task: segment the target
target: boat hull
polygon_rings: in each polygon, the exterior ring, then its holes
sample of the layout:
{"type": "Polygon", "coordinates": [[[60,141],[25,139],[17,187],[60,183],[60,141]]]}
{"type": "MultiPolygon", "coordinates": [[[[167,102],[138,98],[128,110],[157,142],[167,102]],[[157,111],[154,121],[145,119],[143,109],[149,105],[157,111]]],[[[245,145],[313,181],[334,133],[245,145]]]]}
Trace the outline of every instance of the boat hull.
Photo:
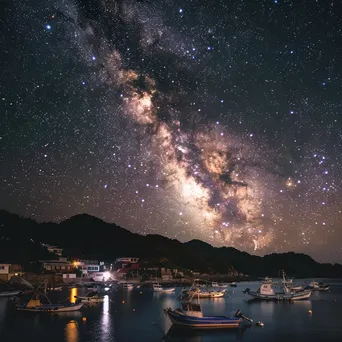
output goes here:
{"type": "Polygon", "coordinates": [[[19,311],[23,311],[41,313],[49,313],[68,312],[79,311],[83,305],[83,303],[81,304],[73,305],[69,306],[51,305],[45,305],[34,307],[18,306],[15,308],[19,311]]]}
{"type": "Polygon", "coordinates": [[[172,324],[185,327],[201,329],[235,329],[239,328],[242,319],[236,318],[232,318],[223,316],[203,317],[197,317],[189,316],[182,314],[176,312],[170,309],[166,310],[166,312],[172,323],[172,324]]]}
{"type": "Polygon", "coordinates": [[[311,295],[311,291],[307,291],[291,293],[278,294],[272,295],[268,295],[260,294],[259,292],[249,291],[248,294],[254,298],[252,299],[267,300],[272,301],[277,300],[292,301],[309,299],[311,295]]]}

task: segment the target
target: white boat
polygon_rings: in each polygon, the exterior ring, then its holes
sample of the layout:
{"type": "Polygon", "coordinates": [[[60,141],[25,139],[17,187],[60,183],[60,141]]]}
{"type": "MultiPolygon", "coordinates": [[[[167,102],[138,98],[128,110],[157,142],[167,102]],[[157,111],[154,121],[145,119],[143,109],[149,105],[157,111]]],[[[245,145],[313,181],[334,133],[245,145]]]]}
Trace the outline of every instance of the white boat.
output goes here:
{"type": "Polygon", "coordinates": [[[152,286],[154,292],[159,292],[170,293],[175,291],[175,288],[164,288],[158,283],[154,283],[152,286]]]}
{"type": "Polygon", "coordinates": [[[123,285],[123,289],[126,290],[131,290],[135,287],[131,284],[129,283],[124,283],[123,285]]]}
{"type": "Polygon", "coordinates": [[[19,290],[13,290],[11,291],[1,291],[0,293],[0,297],[12,297],[17,295],[21,293],[21,291],[19,290]]]}
{"type": "Polygon", "coordinates": [[[301,300],[310,298],[311,294],[311,290],[293,291],[287,286],[288,282],[285,277],[285,273],[282,272],[283,276],[281,282],[277,283],[273,281],[269,281],[263,282],[259,289],[256,291],[252,291],[249,289],[244,290],[244,293],[247,293],[255,299],[268,300],[283,300],[290,301],[301,300]]]}
{"type": "Polygon", "coordinates": [[[91,292],[84,296],[75,296],[73,297],[77,299],[82,303],[97,303],[104,302],[104,296],[99,295],[97,292],[91,292]]]}

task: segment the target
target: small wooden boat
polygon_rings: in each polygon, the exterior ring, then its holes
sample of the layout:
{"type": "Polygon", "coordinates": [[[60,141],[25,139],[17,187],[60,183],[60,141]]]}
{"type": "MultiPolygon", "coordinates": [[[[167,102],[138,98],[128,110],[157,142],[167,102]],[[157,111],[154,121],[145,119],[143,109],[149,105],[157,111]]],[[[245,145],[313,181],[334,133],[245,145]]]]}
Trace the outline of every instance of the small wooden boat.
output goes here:
{"type": "Polygon", "coordinates": [[[225,289],[220,291],[218,291],[207,289],[190,289],[190,290],[186,292],[188,296],[192,296],[195,292],[199,298],[220,298],[224,296],[225,294],[225,289]],[[199,291],[199,292],[196,291],[200,290],[199,291]]]}
{"type": "Polygon", "coordinates": [[[39,299],[31,299],[27,304],[21,305],[20,304],[15,307],[19,311],[37,312],[52,313],[66,312],[79,311],[82,307],[85,304],[81,303],[76,304],[72,303],[65,305],[48,303],[50,304],[42,304],[39,299]]]}
{"type": "Polygon", "coordinates": [[[34,312],[38,313],[42,312],[47,313],[53,313],[66,312],[77,311],[81,309],[84,303],[79,303],[55,304],[52,303],[46,294],[46,282],[45,287],[44,293],[39,293],[40,287],[39,285],[37,289],[33,295],[28,303],[24,304],[16,303],[16,310],[21,311],[34,312]],[[48,304],[41,303],[40,297],[44,297],[48,300],[48,304]]]}
{"type": "Polygon", "coordinates": [[[0,293],[0,297],[12,297],[16,296],[22,292],[19,290],[10,290],[8,291],[1,291],[0,293]]]}
{"type": "Polygon", "coordinates": [[[192,328],[203,329],[209,329],[207,328],[216,329],[218,328],[223,329],[235,329],[240,327],[243,318],[251,322],[251,320],[241,314],[239,310],[236,312],[235,317],[219,316],[204,316],[200,304],[190,303],[192,302],[182,303],[182,309],[173,310],[170,308],[165,309],[164,311],[174,325],[192,328]]]}
{"type": "Polygon", "coordinates": [[[84,296],[74,296],[74,298],[78,299],[80,302],[85,303],[97,303],[104,302],[104,296],[100,295],[96,292],[91,292],[84,296]]]}

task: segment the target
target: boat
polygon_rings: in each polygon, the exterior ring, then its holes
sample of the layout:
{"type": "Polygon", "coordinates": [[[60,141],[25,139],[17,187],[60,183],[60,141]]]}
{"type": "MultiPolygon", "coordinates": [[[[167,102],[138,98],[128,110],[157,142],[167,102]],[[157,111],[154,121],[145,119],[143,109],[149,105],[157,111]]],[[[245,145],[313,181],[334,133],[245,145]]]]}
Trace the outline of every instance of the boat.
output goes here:
{"type": "Polygon", "coordinates": [[[20,304],[15,307],[19,311],[40,312],[51,313],[66,312],[79,311],[82,307],[85,304],[81,303],[72,303],[64,305],[58,304],[51,304],[53,303],[46,304],[42,304],[39,299],[31,299],[27,304],[21,305],[20,304]]]}
{"type": "Polygon", "coordinates": [[[268,300],[280,300],[289,301],[302,300],[310,298],[311,294],[311,289],[306,289],[299,291],[292,291],[288,286],[289,282],[285,279],[285,272],[282,271],[282,278],[279,284],[271,280],[271,281],[268,280],[262,283],[261,287],[256,291],[252,291],[248,288],[242,292],[249,294],[253,299],[268,300]]]}
{"type": "Polygon", "coordinates": [[[173,325],[185,327],[189,328],[206,329],[210,328],[215,329],[219,328],[222,329],[235,329],[239,328],[242,322],[242,318],[250,322],[254,322],[252,320],[246,317],[242,314],[240,310],[237,311],[234,317],[220,316],[204,316],[202,310],[201,306],[198,299],[198,303],[191,303],[193,296],[198,295],[199,291],[195,292],[189,301],[183,302],[181,304],[182,308],[180,308],[173,310],[169,308],[164,309],[164,314],[168,316],[171,321],[173,325]]]}
{"type": "Polygon", "coordinates": [[[126,290],[131,290],[135,287],[131,284],[129,283],[124,283],[123,285],[123,289],[126,290]]]}
{"type": "Polygon", "coordinates": [[[74,298],[78,299],[80,302],[85,303],[97,303],[104,302],[104,296],[100,295],[96,292],[91,292],[84,296],[74,296],[74,298]]]}
{"type": "Polygon", "coordinates": [[[45,290],[43,294],[39,294],[40,285],[37,289],[31,298],[28,303],[24,304],[16,303],[16,310],[21,311],[34,312],[38,313],[42,312],[47,313],[53,313],[66,312],[79,311],[84,304],[79,302],[73,303],[62,304],[58,303],[59,304],[53,304],[50,300],[46,294],[46,282],[45,285],[45,290]],[[48,302],[47,304],[41,303],[40,297],[45,297],[48,302]]]}
{"type": "Polygon", "coordinates": [[[232,287],[237,287],[237,286],[236,282],[233,282],[229,284],[231,288],[232,287]]]}
{"type": "MultiPolygon", "coordinates": [[[[225,288],[224,290],[218,291],[207,289],[203,289],[199,288],[198,297],[201,298],[220,298],[224,296],[225,294],[225,288]]],[[[195,293],[197,293],[197,289],[191,289],[186,292],[186,293],[189,297],[190,296],[195,293]]]]}
{"type": "Polygon", "coordinates": [[[323,282],[317,283],[319,282],[313,281],[309,284],[309,288],[314,291],[328,291],[330,289],[330,285],[328,285],[323,282]]]}
{"type": "Polygon", "coordinates": [[[159,292],[170,293],[175,291],[175,288],[165,288],[165,289],[158,283],[154,283],[152,286],[154,292],[159,292]]]}
{"type": "Polygon", "coordinates": [[[0,297],[12,297],[16,296],[22,292],[19,290],[10,290],[8,291],[1,291],[0,293],[0,297]]]}

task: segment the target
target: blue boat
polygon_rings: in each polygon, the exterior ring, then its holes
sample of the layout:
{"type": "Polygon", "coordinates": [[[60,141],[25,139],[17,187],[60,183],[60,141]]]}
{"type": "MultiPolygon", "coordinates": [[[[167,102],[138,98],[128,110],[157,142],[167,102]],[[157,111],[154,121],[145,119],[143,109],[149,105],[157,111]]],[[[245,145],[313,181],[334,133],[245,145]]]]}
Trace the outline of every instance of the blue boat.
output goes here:
{"type": "Polygon", "coordinates": [[[182,302],[182,309],[173,310],[170,308],[165,309],[164,311],[174,325],[178,325],[180,326],[200,329],[215,328],[213,329],[221,328],[228,329],[235,328],[239,328],[243,318],[251,322],[253,321],[251,320],[241,314],[242,313],[238,310],[234,317],[220,316],[203,316],[202,310],[200,304],[197,304],[189,302],[182,302]]]}

